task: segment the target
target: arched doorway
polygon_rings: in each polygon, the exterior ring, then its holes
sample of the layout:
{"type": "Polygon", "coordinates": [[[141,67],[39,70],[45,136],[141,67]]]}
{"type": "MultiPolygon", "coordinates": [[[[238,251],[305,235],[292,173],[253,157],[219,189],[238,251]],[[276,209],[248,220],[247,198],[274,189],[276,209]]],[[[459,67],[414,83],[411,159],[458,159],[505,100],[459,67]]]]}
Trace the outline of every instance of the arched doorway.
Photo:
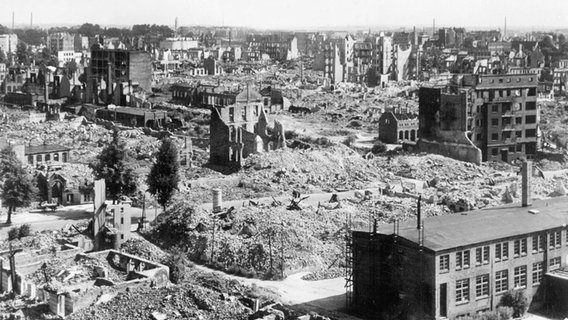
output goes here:
{"type": "Polygon", "coordinates": [[[63,184],[62,183],[61,181],[55,181],[52,185],[52,192],[51,194],[52,198],[52,202],[55,202],[62,203],[63,184]]]}
{"type": "Polygon", "coordinates": [[[411,141],[415,141],[416,139],[416,132],[415,130],[411,130],[410,133],[410,139],[411,141]]]}

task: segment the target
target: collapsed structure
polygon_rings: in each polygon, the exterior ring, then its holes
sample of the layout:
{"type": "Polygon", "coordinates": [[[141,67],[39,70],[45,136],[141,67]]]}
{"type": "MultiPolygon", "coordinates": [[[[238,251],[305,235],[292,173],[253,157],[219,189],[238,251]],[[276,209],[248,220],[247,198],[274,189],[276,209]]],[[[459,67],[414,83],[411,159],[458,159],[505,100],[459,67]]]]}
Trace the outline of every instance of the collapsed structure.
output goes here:
{"type": "Polygon", "coordinates": [[[540,117],[536,102],[537,96],[537,77],[533,75],[505,75],[454,75],[449,85],[419,88],[419,136],[418,147],[420,151],[440,154],[464,161],[478,163],[488,160],[510,162],[521,159],[531,158],[536,152],[539,146],[538,125],[540,117]]]}

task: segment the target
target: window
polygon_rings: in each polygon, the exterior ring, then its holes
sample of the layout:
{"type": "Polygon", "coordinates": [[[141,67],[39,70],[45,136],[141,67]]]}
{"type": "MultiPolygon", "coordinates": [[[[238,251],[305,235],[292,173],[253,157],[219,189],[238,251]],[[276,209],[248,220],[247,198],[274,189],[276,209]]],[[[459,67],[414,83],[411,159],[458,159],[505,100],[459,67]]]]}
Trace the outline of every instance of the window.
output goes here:
{"type": "Polygon", "coordinates": [[[549,265],[549,269],[550,271],[555,270],[559,268],[560,268],[561,264],[561,259],[560,257],[556,257],[551,259],[550,260],[549,265]]]}
{"type": "Polygon", "coordinates": [[[495,289],[496,293],[502,293],[508,290],[508,270],[504,270],[500,271],[497,271],[495,277],[495,289]]]}
{"type": "Polygon", "coordinates": [[[543,252],[544,250],[545,244],[544,240],[545,240],[543,235],[533,235],[532,240],[532,253],[535,254],[539,252],[543,252]]]}
{"type": "Polygon", "coordinates": [[[532,281],[533,285],[538,285],[542,281],[543,271],[543,262],[535,262],[537,263],[533,263],[532,272],[532,281]]]}
{"type": "Polygon", "coordinates": [[[462,280],[457,280],[456,283],[456,304],[468,303],[469,299],[469,279],[464,279],[462,280]]]}
{"type": "Polygon", "coordinates": [[[525,137],[536,137],[536,129],[527,129],[525,132],[525,137]]]}
{"type": "Polygon", "coordinates": [[[524,123],[522,121],[523,118],[521,117],[516,117],[515,120],[515,124],[520,124],[524,123]]]}
{"type": "Polygon", "coordinates": [[[469,268],[470,264],[470,253],[469,249],[464,251],[458,252],[456,254],[456,270],[464,269],[469,268]]]}
{"type": "Polygon", "coordinates": [[[229,107],[229,120],[230,122],[234,122],[234,107],[229,107]]]}
{"type": "Polygon", "coordinates": [[[515,240],[514,243],[514,257],[516,258],[520,256],[523,256],[527,254],[527,239],[526,238],[524,239],[515,240]]]}
{"type": "Polygon", "coordinates": [[[498,261],[503,261],[508,260],[508,242],[504,242],[502,243],[496,244],[495,249],[495,260],[498,261]]]}
{"type": "Polygon", "coordinates": [[[522,288],[526,287],[527,281],[527,267],[525,266],[521,266],[514,268],[514,288],[522,288]]]}
{"type": "Polygon", "coordinates": [[[561,246],[561,233],[560,231],[556,231],[549,234],[549,249],[560,248],[561,246]]]}
{"type": "Polygon", "coordinates": [[[498,126],[499,124],[499,120],[498,118],[495,118],[491,119],[491,125],[494,126],[498,126]]]}
{"type": "Polygon", "coordinates": [[[476,298],[480,298],[489,296],[489,274],[484,274],[486,275],[481,275],[476,277],[476,298]]]}
{"type": "Polygon", "coordinates": [[[494,141],[498,140],[498,133],[493,133],[491,136],[491,140],[494,141]]]}
{"type": "Polygon", "coordinates": [[[476,248],[476,265],[487,264],[489,263],[489,246],[486,246],[482,247],[476,248]]]}
{"type": "Polygon", "coordinates": [[[515,133],[516,138],[522,138],[522,130],[517,130],[515,133]]]}
{"type": "Polygon", "coordinates": [[[441,255],[439,259],[439,265],[440,273],[449,272],[449,255],[441,255]]]}
{"type": "Polygon", "coordinates": [[[525,118],[525,123],[528,124],[532,124],[536,123],[536,115],[526,115],[525,118]]]}
{"type": "Polygon", "coordinates": [[[491,106],[491,110],[493,113],[497,113],[498,111],[498,105],[494,105],[496,104],[492,105],[491,106]]]}
{"type": "Polygon", "coordinates": [[[516,147],[516,151],[518,152],[522,152],[522,144],[517,144],[516,147]]]}

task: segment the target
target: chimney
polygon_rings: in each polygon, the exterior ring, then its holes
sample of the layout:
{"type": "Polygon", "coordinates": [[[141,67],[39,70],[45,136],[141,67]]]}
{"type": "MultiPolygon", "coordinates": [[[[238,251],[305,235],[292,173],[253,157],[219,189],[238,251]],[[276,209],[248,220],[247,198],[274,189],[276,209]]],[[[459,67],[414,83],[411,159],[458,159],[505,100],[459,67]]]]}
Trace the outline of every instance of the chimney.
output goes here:
{"type": "Polygon", "coordinates": [[[421,207],[421,196],[420,194],[418,199],[417,206],[417,229],[422,229],[422,224],[421,207]]]}
{"type": "Polygon", "coordinates": [[[532,205],[531,200],[531,188],[532,166],[532,162],[528,161],[524,161],[522,165],[522,207],[526,207],[532,205]]]}
{"type": "Polygon", "coordinates": [[[212,190],[212,198],[213,196],[212,206],[213,212],[217,212],[221,211],[222,203],[222,193],[221,189],[217,188],[213,189],[212,190]]]}

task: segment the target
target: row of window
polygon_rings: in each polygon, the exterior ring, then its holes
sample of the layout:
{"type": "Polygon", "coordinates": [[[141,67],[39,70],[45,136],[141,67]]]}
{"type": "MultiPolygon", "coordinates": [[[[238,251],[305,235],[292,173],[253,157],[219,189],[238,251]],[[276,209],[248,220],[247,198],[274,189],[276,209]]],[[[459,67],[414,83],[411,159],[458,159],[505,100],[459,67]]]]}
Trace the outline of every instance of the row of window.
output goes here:
{"type": "MultiPolygon", "coordinates": [[[[535,124],[537,119],[536,115],[526,115],[525,118],[525,124],[535,124]]],[[[503,117],[501,122],[503,126],[507,126],[512,124],[511,118],[509,117],[503,117]]],[[[494,126],[499,126],[499,119],[501,118],[492,118],[491,121],[491,125],[494,126]]],[[[515,124],[519,125],[523,123],[523,117],[519,116],[515,118],[515,124]]]]}
{"type": "MultiPolygon", "coordinates": [[[[544,252],[547,240],[549,249],[557,249],[562,247],[562,231],[549,232],[548,239],[542,234],[532,236],[532,254],[544,252]]],[[[459,251],[455,253],[455,269],[458,270],[470,268],[470,249],[459,251]]],[[[510,242],[503,242],[495,244],[494,255],[494,261],[499,262],[508,260],[510,256],[509,246],[510,242]]],[[[475,248],[475,265],[478,266],[490,263],[490,245],[475,248]]],[[[513,241],[513,257],[516,258],[526,256],[528,251],[528,238],[518,239],[513,241]]],[[[446,254],[439,257],[439,273],[449,272],[450,268],[450,255],[446,254]]],[[[568,229],[566,239],[568,240],[568,229]]]]}
{"type": "MultiPolygon", "coordinates": [[[[478,299],[488,298],[490,290],[490,274],[479,275],[472,279],[471,284],[475,289],[475,298],[478,299]]],[[[470,286],[470,278],[457,280],[455,290],[456,304],[463,304],[469,302],[471,293],[470,286]]],[[[496,271],[494,280],[495,294],[500,294],[505,292],[510,289],[509,274],[509,269],[496,271]]],[[[512,276],[513,284],[511,288],[526,288],[528,282],[527,265],[523,265],[514,268],[512,276]]],[[[543,278],[544,266],[544,262],[536,262],[532,264],[532,274],[531,281],[533,286],[539,285],[543,278]]],[[[561,257],[550,258],[549,267],[550,270],[558,269],[561,264],[561,257]]]]}

